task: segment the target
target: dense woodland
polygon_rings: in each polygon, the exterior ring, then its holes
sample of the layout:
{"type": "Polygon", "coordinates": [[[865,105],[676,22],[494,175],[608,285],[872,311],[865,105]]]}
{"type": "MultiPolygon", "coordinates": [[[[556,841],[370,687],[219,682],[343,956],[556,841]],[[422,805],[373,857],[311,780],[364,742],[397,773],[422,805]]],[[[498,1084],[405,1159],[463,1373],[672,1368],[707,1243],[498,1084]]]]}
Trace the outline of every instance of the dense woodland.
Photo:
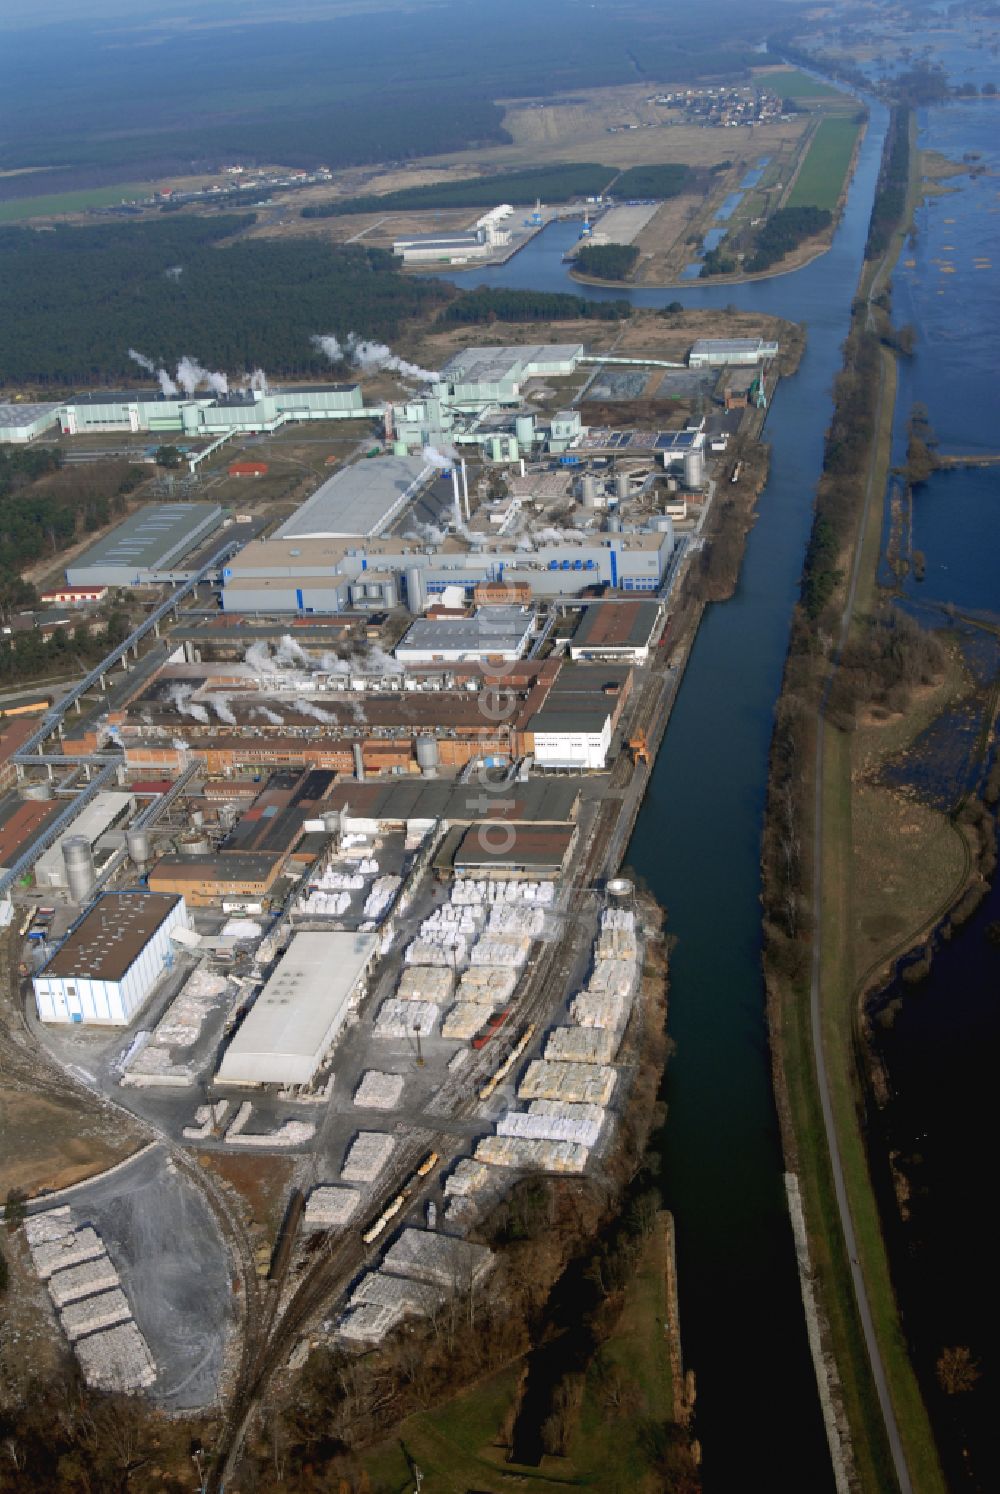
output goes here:
{"type": "MultiPolygon", "coordinates": [[[[366,8],[341,7],[336,13],[243,11],[225,4],[154,18],[141,6],[109,28],[90,21],[86,6],[66,25],[39,34],[26,25],[6,33],[0,53],[0,94],[6,103],[0,169],[56,167],[122,173],[120,180],[216,166],[236,158],[249,163],[340,167],[441,152],[505,138],[498,99],[532,97],[647,80],[652,84],[736,74],[757,60],[751,48],[766,32],[768,17],[732,0],[710,0],[691,13],[638,0],[627,8],[582,6],[572,0],[510,0],[504,7],[447,0],[434,6],[388,8],[374,20],[366,8]]],[[[36,194],[63,186],[40,175],[15,189],[36,194]]]]}
{"type": "Polygon", "coordinates": [[[577,252],[575,266],[581,273],[597,279],[621,281],[627,280],[638,261],[639,251],[635,245],[609,244],[604,245],[584,244],[577,252]]]}
{"type": "Polygon", "coordinates": [[[907,108],[897,107],[892,110],[881,171],[873,203],[866,252],[867,258],[875,258],[887,250],[893,233],[904,215],[908,186],[910,150],[909,132],[910,126],[910,113],[907,108]]]}
{"type": "Polygon", "coordinates": [[[165,220],[43,232],[12,228],[0,232],[0,385],[29,385],[40,389],[136,382],[138,370],[127,354],[131,346],[155,361],[173,364],[187,353],[229,374],[259,366],[274,375],[329,373],[330,364],[309,340],[315,334],[356,332],[391,341],[410,320],[449,301],[457,292],[443,282],[402,276],[392,255],[380,249],[329,245],[311,240],[240,240],[218,249],[216,243],[246,227],[252,219],[175,216],[165,220]]]}
{"type": "Polygon", "coordinates": [[[484,177],[401,189],[380,195],[341,198],[304,207],[301,211],[302,218],[322,218],[383,211],[429,208],[478,207],[490,208],[501,202],[533,204],[538,197],[548,202],[566,202],[576,197],[602,194],[616,174],[614,168],[592,163],[569,163],[484,177]]]}
{"type": "Polygon", "coordinates": [[[523,322],[587,319],[600,320],[616,320],[630,316],[633,308],[627,300],[596,300],[564,293],[514,289],[481,287],[459,297],[441,312],[439,320],[446,323],[477,324],[494,322],[523,322]]]}
{"type": "Polygon", "coordinates": [[[781,208],[775,211],[759,231],[753,253],[744,261],[744,269],[751,273],[765,270],[782,259],[806,240],[821,232],[832,223],[832,214],[830,210],[808,205],[781,208]]]}
{"type": "Polygon", "coordinates": [[[642,198],[666,199],[679,194],[691,180],[693,174],[690,166],[674,163],[665,163],[656,165],[635,166],[623,171],[612,184],[612,195],[619,200],[642,198]]]}

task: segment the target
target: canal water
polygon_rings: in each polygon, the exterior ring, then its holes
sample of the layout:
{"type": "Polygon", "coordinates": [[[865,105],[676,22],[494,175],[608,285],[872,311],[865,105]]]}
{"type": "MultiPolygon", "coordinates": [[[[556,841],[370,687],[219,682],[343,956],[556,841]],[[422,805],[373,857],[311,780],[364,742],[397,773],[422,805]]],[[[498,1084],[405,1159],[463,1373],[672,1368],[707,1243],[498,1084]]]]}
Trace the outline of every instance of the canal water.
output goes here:
{"type": "MultiPolygon", "coordinates": [[[[916,986],[899,981],[874,1004],[876,1012],[895,1012],[891,1025],[876,1019],[875,1042],[889,1079],[890,1101],[872,1123],[872,1165],[881,1198],[897,1295],[952,1487],[986,1489],[1000,1486],[1000,1370],[996,1356],[1000,1327],[991,1172],[1000,1138],[995,1092],[1000,1036],[1000,882],[998,877],[987,899],[967,925],[935,950],[930,977],[916,986]],[[970,1390],[943,1394],[935,1368],[943,1349],[968,1348],[981,1376],[970,1390]],[[906,1218],[901,1219],[885,1160],[891,1151],[910,1189],[906,1218]]],[[[952,179],[953,190],[924,202],[895,278],[894,319],[917,329],[914,357],[901,365],[895,436],[897,462],[905,455],[907,421],[914,401],[925,404],[942,453],[1000,452],[993,340],[1000,326],[1000,197],[996,186],[1000,163],[1000,104],[983,99],[920,112],[920,144],[960,161],[966,152],[978,154],[986,174],[952,179]]],[[[935,474],[913,494],[913,546],[926,555],[926,580],[904,584],[912,603],[948,603],[1000,625],[1000,595],[994,538],[1000,507],[1000,469],[968,469],[935,474]]],[[[944,748],[927,732],[927,752],[910,755],[938,770],[937,801],[950,806],[971,780],[967,761],[975,739],[957,719],[946,723],[944,748]]],[[[962,637],[967,661],[981,685],[997,678],[1000,642],[991,634],[962,637]]],[[[994,76],[995,58],[980,59],[977,82],[994,76]]]]}
{"type": "MultiPolygon", "coordinates": [[[[668,290],[596,290],[595,296],[628,298],[638,306],[736,306],[804,322],[808,345],[796,377],[782,382],[766,427],[773,460],[735,598],[707,609],[629,850],[628,862],[668,910],[668,927],[678,940],[671,967],[670,1030],[678,1049],[668,1068],[662,1188],[676,1220],[685,1361],[698,1377],[697,1432],[703,1443],[705,1489],[725,1494],[758,1482],[773,1491],[820,1494],[833,1484],[805,1331],[782,1177],[782,1161],[772,1089],[761,969],[760,844],[774,703],[778,694],[837,370],[859,274],[887,119],[884,108],[874,103],[841,226],[828,253],[796,273],[737,286],[705,283],[668,290]]],[[[560,260],[578,233],[575,225],[556,223],[504,266],[452,277],[460,283],[580,292],[560,260]]]]}

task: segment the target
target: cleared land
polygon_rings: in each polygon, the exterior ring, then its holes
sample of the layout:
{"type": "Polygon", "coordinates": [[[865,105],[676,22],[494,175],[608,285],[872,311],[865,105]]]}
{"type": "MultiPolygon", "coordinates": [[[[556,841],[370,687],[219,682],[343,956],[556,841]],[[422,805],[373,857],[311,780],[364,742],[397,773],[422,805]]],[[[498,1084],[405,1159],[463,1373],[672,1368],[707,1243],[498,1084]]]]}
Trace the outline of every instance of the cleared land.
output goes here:
{"type": "Polygon", "coordinates": [[[756,85],[784,98],[792,98],[796,100],[829,99],[839,96],[839,90],[797,69],[791,68],[782,68],[768,71],[755,72],[754,81],[756,85]]]}
{"type": "Polygon", "coordinates": [[[786,206],[813,206],[834,211],[843,190],[854,151],[860,126],[854,119],[841,117],[825,117],[820,122],[787,200],[786,206]]]}

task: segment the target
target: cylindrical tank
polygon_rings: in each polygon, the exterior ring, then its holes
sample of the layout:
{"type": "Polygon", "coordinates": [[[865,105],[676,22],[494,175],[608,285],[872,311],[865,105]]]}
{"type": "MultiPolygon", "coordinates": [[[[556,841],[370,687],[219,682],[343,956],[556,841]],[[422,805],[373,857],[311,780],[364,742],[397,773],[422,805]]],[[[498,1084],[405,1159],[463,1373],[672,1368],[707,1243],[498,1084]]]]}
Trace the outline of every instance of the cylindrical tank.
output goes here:
{"type": "Polygon", "coordinates": [[[597,476],[587,472],[582,479],[581,488],[581,499],[583,507],[589,509],[596,509],[602,506],[603,495],[597,476]]]}
{"type": "Polygon", "coordinates": [[[607,521],[607,528],[609,532],[618,533],[622,532],[622,522],[620,518],[615,515],[611,515],[607,521]]]}
{"type": "Polygon", "coordinates": [[[615,491],[617,498],[621,501],[628,499],[630,492],[630,479],[627,473],[618,473],[615,478],[615,491]]]}
{"type": "Polygon", "coordinates": [[[631,904],[634,894],[634,885],[629,878],[619,877],[608,880],[607,887],[608,900],[612,905],[623,906],[631,904]]]}
{"type": "Polygon", "coordinates": [[[201,856],[209,856],[211,849],[211,844],[208,836],[201,831],[192,830],[179,836],[177,842],[178,850],[182,855],[201,856]]]}
{"type": "Polygon", "coordinates": [[[129,828],[126,833],[126,841],[128,853],[132,861],[138,868],[151,861],[151,841],[148,831],[142,828],[129,828]]]}
{"type": "Polygon", "coordinates": [[[418,765],[425,776],[432,777],[436,776],[439,762],[439,749],[437,739],[432,736],[419,736],[416,741],[416,756],[418,765]]]}
{"type": "Polygon", "coordinates": [[[696,489],[702,486],[704,475],[704,461],[702,451],[693,449],[685,454],[683,463],[684,483],[687,488],[696,489]]]}
{"type": "Polygon", "coordinates": [[[360,782],[365,781],[365,771],[362,747],[360,743],[355,743],[353,747],[354,769],[356,779],[360,782]]]}
{"type": "Polygon", "coordinates": [[[69,894],[72,901],[81,904],[89,900],[95,886],[96,876],[91,845],[85,836],[72,836],[63,841],[63,855],[65,864],[69,894]]]}
{"type": "Polygon", "coordinates": [[[204,824],[204,812],[199,809],[191,810],[190,818],[192,827],[198,829],[202,828],[204,824]]]}
{"type": "Polygon", "coordinates": [[[420,614],[425,610],[427,601],[426,583],[423,570],[419,567],[408,567],[405,573],[406,595],[407,606],[411,613],[420,614]]]}
{"type": "Polygon", "coordinates": [[[22,799],[30,801],[44,801],[51,800],[53,796],[53,787],[47,780],[33,783],[28,783],[21,786],[20,795],[22,799]]]}
{"type": "Polygon", "coordinates": [[[334,836],[340,835],[342,826],[341,811],[328,811],[321,816],[325,833],[334,836]]]}
{"type": "Polygon", "coordinates": [[[535,426],[533,415],[518,415],[515,420],[515,436],[519,447],[527,451],[531,449],[534,439],[535,426]]]}

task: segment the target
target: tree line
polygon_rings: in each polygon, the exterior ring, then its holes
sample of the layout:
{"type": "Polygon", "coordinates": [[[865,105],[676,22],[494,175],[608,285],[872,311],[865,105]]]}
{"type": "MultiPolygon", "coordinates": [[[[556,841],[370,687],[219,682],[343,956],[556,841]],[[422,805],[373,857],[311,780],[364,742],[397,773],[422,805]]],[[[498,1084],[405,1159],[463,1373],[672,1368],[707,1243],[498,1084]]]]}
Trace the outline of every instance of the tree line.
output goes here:
{"type": "Polygon", "coordinates": [[[749,273],[765,270],[794,250],[801,243],[826,229],[832,222],[831,210],[808,205],[802,206],[781,208],[775,211],[759,231],[753,253],[744,261],[744,267],[749,273]]]}
{"type": "Polygon", "coordinates": [[[549,202],[564,202],[582,196],[602,194],[615,175],[615,168],[592,163],[566,163],[539,168],[499,173],[495,175],[400,189],[383,194],[346,197],[308,205],[301,209],[302,218],[314,219],[376,212],[425,208],[492,207],[503,202],[531,204],[539,198],[549,202]]]}
{"type": "Polygon", "coordinates": [[[910,112],[908,108],[896,106],[891,112],[882,165],[874,198],[865,253],[868,259],[877,258],[887,250],[893,234],[901,222],[906,209],[909,175],[910,149],[910,112]]]}
{"type": "Polygon", "coordinates": [[[463,324],[479,324],[497,321],[522,323],[585,319],[602,320],[617,320],[632,315],[632,305],[624,299],[600,300],[563,293],[501,288],[480,287],[459,297],[440,313],[439,320],[444,323],[463,324]]]}

